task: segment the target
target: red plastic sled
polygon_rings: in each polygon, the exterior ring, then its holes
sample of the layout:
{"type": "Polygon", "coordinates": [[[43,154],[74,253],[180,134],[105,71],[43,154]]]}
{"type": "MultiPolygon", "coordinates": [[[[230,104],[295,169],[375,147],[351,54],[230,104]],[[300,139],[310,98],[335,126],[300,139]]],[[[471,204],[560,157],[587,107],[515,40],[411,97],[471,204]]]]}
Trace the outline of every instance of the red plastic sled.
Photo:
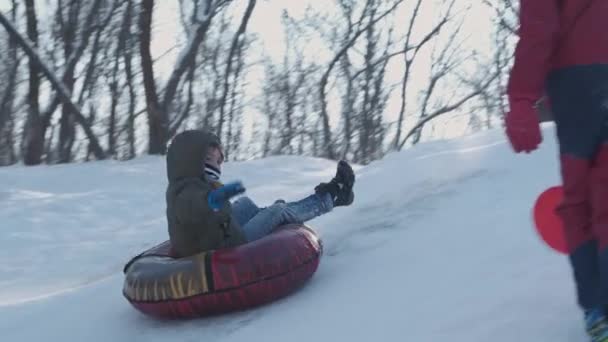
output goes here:
{"type": "Polygon", "coordinates": [[[533,216],[536,229],[541,238],[549,247],[558,252],[564,254],[569,253],[565,237],[563,225],[562,221],[556,213],[555,210],[562,200],[563,196],[563,190],[561,186],[554,186],[540,193],[535,203],[533,211],[533,216]]]}

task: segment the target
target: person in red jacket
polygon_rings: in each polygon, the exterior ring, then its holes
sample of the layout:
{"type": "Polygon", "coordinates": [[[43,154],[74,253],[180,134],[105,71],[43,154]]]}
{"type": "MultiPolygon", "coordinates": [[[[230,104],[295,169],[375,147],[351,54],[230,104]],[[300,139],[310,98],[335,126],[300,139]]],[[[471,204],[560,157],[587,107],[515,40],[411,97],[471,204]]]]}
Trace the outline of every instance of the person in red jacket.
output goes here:
{"type": "Polygon", "coordinates": [[[563,221],[570,252],[569,257],[577,290],[578,305],[584,310],[586,327],[593,341],[608,341],[608,321],[605,316],[608,305],[608,28],[605,23],[608,16],[608,0],[520,0],[520,18],[519,40],[516,47],[514,64],[510,74],[507,90],[510,108],[505,117],[506,134],[515,152],[533,152],[543,140],[535,105],[542,99],[548,100],[555,122],[559,147],[562,180],[565,196],[557,211],[563,221]]]}

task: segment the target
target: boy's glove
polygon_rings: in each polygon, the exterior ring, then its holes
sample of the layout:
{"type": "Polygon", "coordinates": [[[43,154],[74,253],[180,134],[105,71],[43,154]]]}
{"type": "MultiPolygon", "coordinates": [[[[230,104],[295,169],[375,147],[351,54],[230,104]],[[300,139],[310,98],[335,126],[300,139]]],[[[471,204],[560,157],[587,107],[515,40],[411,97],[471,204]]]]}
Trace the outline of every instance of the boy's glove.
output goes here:
{"type": "Polygon", "coordinates": [[[533,103],[526,100],[517,100],[511,102],[510,112],[506,114],[505,121],[506,133],[513,148],[516,153],[524,152],[528,153],[538,148],[538,146],[541,142],[542,138],[539,119],[536,113],[533,103]]]}
{"type": "Polygon", "coordinates": [[[208,197],[208,203],[209,207],[215,211],[220,210],[226,201],[233,197],[246,191],[245,187],[243,185],[240,181],[230,183],[226,184],[217,189],[210,191],[208,197]]]}

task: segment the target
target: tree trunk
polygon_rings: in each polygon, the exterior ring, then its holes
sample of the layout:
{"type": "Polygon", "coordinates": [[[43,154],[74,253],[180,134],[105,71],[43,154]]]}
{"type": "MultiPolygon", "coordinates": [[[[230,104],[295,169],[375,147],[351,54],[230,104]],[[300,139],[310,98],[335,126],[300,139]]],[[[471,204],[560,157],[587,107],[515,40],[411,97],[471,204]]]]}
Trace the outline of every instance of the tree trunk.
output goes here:
{"type": "MultiPolygon", "coordinates": [[[[62,115],[60,119],[58,151],[58,163],[69,163],[72,159],[72,149],[75,138],[75,123],[71,112],[69,106],[62,105],[62,115]]],[[[78,27],[78,15],[80,11],[80,1],[72,1],[69,6],[68,15],[68,24],[61,27],[62,31],[62,41],[64,45],[64,61],[70,60],[74,52],[73,44],[75,39],[75,33],[78,27]]],[[[74,88],[74,69],[69,69],[64,72],[62,82],[71,95],[74,88]]],[[[62,16],[62,10],[60,7],[58,11],[62,16]]]]}
{"type": "MultiPolygon", "coordinates": [[[[68,12],[67,23],[62,20],[62,41],[64,48],[64,56],[65,65],[62,80],[63,85],[70,98],[74,90],[76,80],[75,75],[77,65],[86,50],[91,37],[95,36],[95,30],[103,30],[106,28],[101,19],[97,17],[102,6],[103,0],[96,0],[88,2],[89,6],[84,21],[80,19],[82,12],[83,2],[78,0],[72,0],[68,8],[68,12]]],[[[79,122],[83,125],[88,127],[92,134],[91,126],[82,112],[77,107],[76,110],[80,113],[76,113],[72,104],[64,102],[62,108],[62,115],[60,121],[60,126],[58,152],[59,163],[67,163],[73,161],[73,147],[75,142],[76,130],[75,123],[79,122]]],[[[116,6],[116,2],[113,8],[108,10],[108,17],[113,11],[116,6]]],[[[62,17],[62,8],[58,9],[60,20],[62,17]]]]}
{"type": "MultiPolygon", "coordinates": [[[[19,62],[17,52],[17,46],[14,38],[10,36],[8,38],[9,53],[8,51],[9,68],[4,90],[0,97],[0,166],[9,165],[15,163],[14,141],[13,137],[14,131],[14,122],[13,105],[14,105],[16,81],[19,68],[19,62]]],[[[16,0],[13,0],[12,19],[16,20],[17,6],[16,0]]]]}
{"type": "Polygon", "coordinates": [[[190,115],[192,105],[194,101],[194,87],[196,71],[196,65],[192,64],[190,68],[185,82],[187,82],[188,86],[186,103],[180,113],[175,120],[175,122],[170,125],[169,134],[170,137],[173,137],[177,132],[183,123],[190,115]]]}
{"type": "Polygon", "coordinates": [[[296,104],[292,91],[293,91],[290,78],[288,72],[285,76],[283,83],[285,98],[284,97],[285,105],[285,120],[286,128],[282,135],[281,147],[280,148],[283,153],[291,154],[293,153],[292,146],[292,142],[294,135],[293,119],[295,114],[296,104]]]}
{"type": "Polygon", "coordinates": [[[8,161],[8,165],[10,165],[15,164],[18,160],[17,161],[17,156],[15,152],[15,145],[16,145],[14,132],[15,130],[15,120],[14,116],[11,116],[7,125],[6,129],[7,129],[9,133],[7,136],[7,145],[9,150],[8,161]]]}
{"type": "Polygon", "coordinates": [[[133,84],[133,78],[131,64],[131,55],[125,57],[125,65],[127,77],[127,81],[129,90],[129,110],[127,128],[127,137],[129,149],[128,159],[135,158],[136,154],[135,143],[135,107],[137,99],[134,85],[133,84]]]}
{"type": "Polygon", "coordinates": [[[163,131],[164,119],[167,116],[161,110],[154,77],[153,62],[150,51],[152,18],[153,16],[154,0],[142,0],[139,21],[139,33],[140,37],[139,41],[141,65],[142,69],[147,112],[148,116],[148,154],[165,154],[165,143],[166,135],[163,131]]]}
{"type": "Polygon", "coordinates": [[[230,86],[229,81],[232,71],[232,67],[235,55],[239,50],[239,46],[242,45],[242,36],[245,34],[249,20],[252,14],[256,4],[256,0],[249,0],[248,5],[239,27],[233,38],[227,61],[226,70],[224,77],[223,91],[220,100],[220,118],[218,128],[218,135],[222,137],[224,123],[226,119],[226,104],[230,86]]]}
{"type": "MultiPolygon", "coordinates": [[[[117,139],[118,141],[117,124],[118,118],[117,109],[122,93],[122,87],[119,91],[119,75],[120,63],[122,56],[122,52],[126,50],[126,41],[128,40],[130,31],[130,19],[126,17],[123,17],[117,43],[114,49],[113,59],[114,63],[112,70],[111,79],[109,86],[111,99],[110,110],[110,114],[108,126],[108,155],[115,157],[117,157],[117,139]]],[[[126,14],[129,11],[125,11],[126,14]]]]}
{"type": "Polygon", "coordinates": [[[353,116],[355,116],[354,110],[356,98],[354,90],[354,82],[351,71],[352,65],[347,55],[345,55],[341,60],[341,69],[345,76],[346,88],[345,92],[342,98],[342,118],[344,122],[344,146],[342,151],[341,158],[345,160],[351,148],[351,141],[353,137],[353,116]]]}
{"type": "MultiPolygon", "coordinates": [[[[137,93],[135,89],[132,63],[133,53],[133,48],[131,44],[129,44],[129,38],[125,42],[125,47],[123,51],[123,55],[124,61],[126,82],[129,90],[129,104],[127,124],[128,160],[136,157],[136,150],[135,145],[136,141],[135,136],[135,109],[137,101],[137,93]]],[[[126,8],[123,23],[127,37],[132,37],[131,26],[131,22],[133,14],[133,5],[131,1],[129,1],[126,8]]]]}
{"type": "MultiPolygon", "coordinates": [[[[29,79],[28,102],[28,112],[23,139],[24,149],[23,156],[25,165],[37,165],[41,163],[44,149],[44,134],[42,128],[42,123],[40,115],[39,102],[40,73],[38,64],[31,58],[29,61],[29,79]]],[[[34,46],[38,47],[38,33],[36,12],[34,0],[25,0],[27,27],[27,36],[34,46]]]]}
{"type": "Polygon", "coordinates": [[[377,45],[374,39],[375,25],[371,23],[374,23],[375,10],[374,1],[370,0],[371,4],[370,9],[370,25],[367,26],[365,35],[366,43],[366,48],[364,56],[365,64],[365,68],[363,84],[363,100],[361,107],[360,117],[361,122],[359,138],[359,152],[360,160],[357,162],[367,163],[371,154],[372,148],[372,141],[375,130],[374,124],[372,118],[372,105],[374,73],[376,71],[371,67],[367,67],[374,59],[376,52],[377,45]]]}
{"type": "Polygon", "coordinates": [[[116,141],[117,109],[119,97],[117,81],[116,76],[114,76],[114,79],[109,86],[110,88],[111,100],[110,111],[110,115],[108,125],[108,155],[116,157],[116,141]]]}

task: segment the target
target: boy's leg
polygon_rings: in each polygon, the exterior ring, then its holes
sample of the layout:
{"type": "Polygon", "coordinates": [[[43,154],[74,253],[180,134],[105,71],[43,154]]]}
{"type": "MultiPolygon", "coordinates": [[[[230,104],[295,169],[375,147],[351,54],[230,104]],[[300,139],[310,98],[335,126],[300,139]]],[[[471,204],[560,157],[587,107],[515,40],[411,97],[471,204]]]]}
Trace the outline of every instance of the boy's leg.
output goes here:
{"type": "Polygon", "coordinates": [[[242,227],[244,233],[249,242],[259,239],[269,234],[276,228],[282,225],[293,223],[303,223],[323,214],[330,212],[333,208],[333,204],[330,194],[325,194],[321,195],[313,194],[299,201],[287,203],[282,202],[278,202],[261,210],[242,227]]]}
{"type": "Polygon", "coordinates": [[[330,194],[326,193],[322,194],[315,193],[299,201],[285,203],[285,209],[283,215],[285,220],[285,224],[290,223],[303,223],[331,211],[334,206],[333,201],[330,194]]]}
{"type": "Polygon", "coordinates": [[[237,199],[232,205],[232,216],[237,222],[241,227],[243,226],[250,220],[259,213],[261,209],[248,197],[244,196],[237,199]]]}

